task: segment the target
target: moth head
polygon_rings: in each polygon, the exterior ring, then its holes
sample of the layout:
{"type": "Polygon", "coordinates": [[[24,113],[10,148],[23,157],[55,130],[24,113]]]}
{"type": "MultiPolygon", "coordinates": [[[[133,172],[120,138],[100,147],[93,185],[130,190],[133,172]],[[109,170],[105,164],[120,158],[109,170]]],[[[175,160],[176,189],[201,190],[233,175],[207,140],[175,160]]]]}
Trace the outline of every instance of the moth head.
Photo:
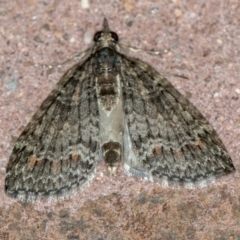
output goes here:
{"type": "Polygon", "coordinates": [[[103,28],[102,30],[95,33],[93,40],[100,45],[105,47],[110,45],[115,44],[118,42],[118,35],[114,32],[112,32],[109,28],[108,22],[106,18],[104,18],[103,24],[103,28]]]}

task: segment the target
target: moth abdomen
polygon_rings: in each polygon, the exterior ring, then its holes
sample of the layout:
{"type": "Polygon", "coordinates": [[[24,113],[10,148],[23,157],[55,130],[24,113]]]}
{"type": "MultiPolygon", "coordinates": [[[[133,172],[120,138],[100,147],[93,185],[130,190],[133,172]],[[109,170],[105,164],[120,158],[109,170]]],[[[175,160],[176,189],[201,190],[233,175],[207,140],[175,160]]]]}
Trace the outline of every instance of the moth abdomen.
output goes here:
{"type": "Polygon", "coordinates": [[[107,166],[108,170],[110,174],[111,175],[115,175],[118,165],[119,164],[121,160],[121,156],[122,148],[121,144],[117,142],[113,142],[111,141],[104,144],[103,143],[102,149],[104,157],[105,162],[107,166]]]}

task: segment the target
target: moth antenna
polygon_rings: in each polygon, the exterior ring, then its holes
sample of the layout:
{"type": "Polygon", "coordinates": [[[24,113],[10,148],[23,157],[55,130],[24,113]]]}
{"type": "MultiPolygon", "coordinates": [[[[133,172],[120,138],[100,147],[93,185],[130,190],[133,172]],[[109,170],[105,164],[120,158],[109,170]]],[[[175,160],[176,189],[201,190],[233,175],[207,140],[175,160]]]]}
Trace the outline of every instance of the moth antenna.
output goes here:
{"type": "Polygon", "coordinates": [[[107,19],[105,18],[104,17],[103,24],[103,30],[101,31],[106,32],[110,32],[110,30],[107,19]]]}

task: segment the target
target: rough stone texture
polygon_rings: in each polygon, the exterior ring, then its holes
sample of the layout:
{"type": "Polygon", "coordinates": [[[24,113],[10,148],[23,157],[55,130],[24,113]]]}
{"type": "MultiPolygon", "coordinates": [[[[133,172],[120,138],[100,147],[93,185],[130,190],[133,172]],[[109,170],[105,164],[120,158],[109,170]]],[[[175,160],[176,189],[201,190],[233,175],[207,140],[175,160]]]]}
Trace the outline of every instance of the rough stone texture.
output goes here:
{"type": "Polygon", "coordinates": [[[0,149],[0,239],[66,239],[70,240],[87,239],[192,239],[240,239],[240,182],[239,178],[240,152],[240,86],[239,82],[240,68],[240,6],[238,1],[219,1],[215,0],[205,1],[151,1],[91,1],[88,8],[83,8],[83,1],[48,1],[31,0],[27,1],[0,1],[0,97],[1,121],[0,134],[1,138],[0,149]],[[236,173],[208,188],[197,190],[177,190],[165,189],[158,185],[131,177],[126,176],[121,169],[117,177],[109,178],[103,163],[99,166],[97,176],[90,186],[69,200],[51,203],[40,202],[28,204],[11,199],[4,194],[4,178],[6,165],[16,138],[63,73],[75,62],[59,67],[50,68],[47,66],[61,63],[87,48],[95,31],[100,29],[104,15],[108,18],[111,29],[117,32],[123,43],[143,49],[163,50],[174,46],[170,52],[161,56],[151,56],[145,53],[133,54],[154,66],[157,70],[167,75],[170,81],[199,108],[215,128],[226,146],[237,169],[236,173]],[[174,74],[184,76],[188,79],[175,77],[174,74]]]}

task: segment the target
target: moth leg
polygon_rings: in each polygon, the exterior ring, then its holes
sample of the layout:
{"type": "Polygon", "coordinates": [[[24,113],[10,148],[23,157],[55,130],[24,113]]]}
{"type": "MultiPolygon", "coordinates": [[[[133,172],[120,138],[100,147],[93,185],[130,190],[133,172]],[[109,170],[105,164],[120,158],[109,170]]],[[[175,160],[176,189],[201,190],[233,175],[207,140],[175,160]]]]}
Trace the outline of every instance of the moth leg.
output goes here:
{"type": "Polygon", "coordinates": [[[123,44],[121,44],[121,47],[123,47],[130,50],[130,51],[135,52],[142,52],[152,55],[160,55],[160,56],[167,53],[171,51],[171,50],[176,48],[176,46],[173,46],[162,50],[158,50],[154,51],[155,50],[146,50],[130,46],[123,44]]]}
{"type": "Polygon", "coordinates": [[[92,48],[89,48],[84,51],[79,53],[78,53],[74,56],[73,57],[62,62],[51,64],[46,65],[42,65],[43,67],[47,67],[50,68],[62,66],[70,62],[77,60],[82,60],[84,57],[89,56],[90,51],[91,53],[92,48]]]}

